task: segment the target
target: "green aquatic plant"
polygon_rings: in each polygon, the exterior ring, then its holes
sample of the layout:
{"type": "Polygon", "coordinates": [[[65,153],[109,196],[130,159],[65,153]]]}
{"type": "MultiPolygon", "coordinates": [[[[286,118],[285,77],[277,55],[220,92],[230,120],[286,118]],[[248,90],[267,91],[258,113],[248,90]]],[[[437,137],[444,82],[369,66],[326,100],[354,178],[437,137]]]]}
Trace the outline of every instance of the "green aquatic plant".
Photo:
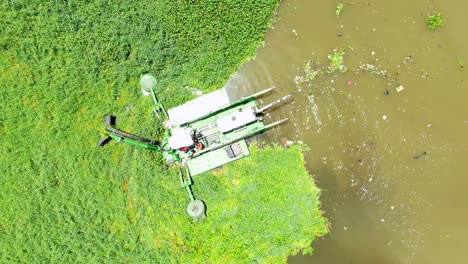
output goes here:
{"type": "Polygon", "coordinates": [[[344,58],[345,52],[344,48],[338,48],[334,49],[333,53],[328,55],[329,64],[327,72],[329,73],[333,73],[337,71],[342,72],[346,72],[347,68],[344,64],[344,58]]]}
{"type": "Polygon", "coordinates": [[[434,30],[441,26],[444,22],[444,19],[440,13],[436,14],[427,16],[426,20],[426,24],[429,30],[434,30]]]}
{"type": "Polygon", "coordinates": [[[310,244],[316,237],[321,236],[327,232],[327,222],[321,215],[318,197],[319,191],[313,183],[313,179],[304,168],[302,151],[305,146],[294,144],[286,148],[279,146],[259,146],[255,144],[250,148],[252,156],[227,165],[220,170],[197,176],[198,184],[194,186],[194,192],[210,201],[211,209],[210,219],[205,223],[186,228],[180,223],[187,244],[186,249],[198,248],[198,253],[179,257],[182,263],[217,263],[220,256],[228,263],[248,263],[255,259],[262,263],[286,263],[287,256],[302,250],[310,253],[312,249],[310,244]],[[275,196],[287,198],[270,200],[275,196]],[[217,235],[210,235],[214,230],[217,235]],[[208,238],[212,243],[207,243],[208,238]]]}
{"type": "Polygon", "coordinates": [[[339,16],[344,10],[344,5],[343,3],[339,3],[336,7],[335,12],[336,16],[339,16]]]}
{"type": "Polygon", "coordinates": [[[305,65],[303,69],[303,74],[300,76],[296,76],[294,80],[294,82],[298,85],[308,82],[312,81],[317,77],[323,72],[322,69],[317,66],[313,61],[309,60],[305,65]]]}
{"type": "Polygon", "coordinates": [[[328,59],[329,63],[326,69],[320,63],[316,63],[310,60],[305,64],[302,70],[303,72],[302,74],[295,77],[294,81],[297,85],[301,85],[301,84],[310,82],[314,80],[319,76],[326,72],[330,74],[338,71],[343,73],[348,70],[344,63],[345,48],[335,48],[333,53],[328,55],[328,59]]]}
{"type": "Polygon", "coordinates": [[[164,165],[161,154],[115,144],[100,148],[96,147],[104,117],[109,111],[118,115],[121,129],[152,138],[160,138],[162,124],[156,123],[151,108],[151,99],[142,97],[138,87],[139,76],[149,71],[158,77],[157,94],[167,107],[175,106],[193,97],[193,88],[206,92],[221,87],[230,75],[255,54],[256,49],[261,43],[269,20],[278,4],[278,0],[258,1],[226,0],[222,1],[147,1],[143,6],[140,1],[124,0],[114,3],[107,0],[87,1],[3,1],[0,5],[1,22],[0,27],[0,99],[0,132],[2,136],[0,147],[0,263],[155,263],[209,263],[286,262],[287,255],[308,247],[313,238],[326,232],[326,225],[319,211],[318,191],[304,166],[300,147],[261,149],[252,148],[252,156],[223,169],[194,179],[194,194],[207,203],[207,218],[195,224],[186,213],[187,195],[181,187],[176,172],[164,165]]]}

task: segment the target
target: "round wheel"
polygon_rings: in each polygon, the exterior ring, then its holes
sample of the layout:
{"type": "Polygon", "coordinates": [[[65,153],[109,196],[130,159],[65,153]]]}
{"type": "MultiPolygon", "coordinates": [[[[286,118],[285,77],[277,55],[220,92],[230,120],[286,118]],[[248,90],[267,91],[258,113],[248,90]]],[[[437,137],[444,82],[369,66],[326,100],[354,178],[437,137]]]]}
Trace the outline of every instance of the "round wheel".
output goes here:
{"type": "Polygon", "coordinates": [[[196,220],[200,219],[201,217],[205,216],[205,212],[206,210],[204,202],[200,200],[194,200],[189,203],[187,207],[187,213],[196,220]]]}

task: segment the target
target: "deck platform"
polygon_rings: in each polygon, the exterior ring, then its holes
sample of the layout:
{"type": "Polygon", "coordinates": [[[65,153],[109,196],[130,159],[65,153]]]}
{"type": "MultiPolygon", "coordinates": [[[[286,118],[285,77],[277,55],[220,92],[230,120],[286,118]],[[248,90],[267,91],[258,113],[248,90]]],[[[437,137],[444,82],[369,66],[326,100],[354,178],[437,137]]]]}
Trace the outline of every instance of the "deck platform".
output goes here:
{"type": "Polygon", "coordinates": [[[249,155],[250,153],[247,145],[245,140],[241,140],[227,146],[207,153],[202,156],[187,160],[187,164],[191,175],[194,176],[213,169],[221,166],[225,164],[239,159],[249,155]]]}

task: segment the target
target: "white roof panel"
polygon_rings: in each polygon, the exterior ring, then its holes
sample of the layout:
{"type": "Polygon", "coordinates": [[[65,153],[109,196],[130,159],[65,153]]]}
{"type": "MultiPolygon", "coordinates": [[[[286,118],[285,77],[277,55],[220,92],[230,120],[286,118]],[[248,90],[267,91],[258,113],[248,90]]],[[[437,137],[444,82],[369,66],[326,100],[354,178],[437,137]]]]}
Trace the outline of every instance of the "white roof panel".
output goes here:
{"type": "Polygon", "coordinates": [[[183,147],[188,147],[193,145],[194,143],[192,136],[193,132],[191,129],[187,128],[179,128],[171,131],[172,135],[168,138],[168,143],[172,150],[173,149],[179,149],[183,147]]]}
{"type": "Polygon", "coordinates": [[[184,104],[170,109],[168,111],[169,118],[171,125],[180,125],[194,120],[201,117],[209,114],[217,110],[230,104],[229,98],[224,88],[212,92],[204,95],[203,95],[184,104]]]}

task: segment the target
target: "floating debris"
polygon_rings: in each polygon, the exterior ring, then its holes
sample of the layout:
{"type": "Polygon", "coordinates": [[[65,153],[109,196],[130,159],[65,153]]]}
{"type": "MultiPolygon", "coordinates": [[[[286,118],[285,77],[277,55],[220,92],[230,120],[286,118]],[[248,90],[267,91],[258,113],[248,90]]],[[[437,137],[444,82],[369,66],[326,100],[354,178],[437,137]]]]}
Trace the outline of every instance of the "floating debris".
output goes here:
{"type": "Polygon", "coordinates": [[[302,77],[300,76],[295,76],[294,81],[294,83],[299,84],[301,83],[302,79],[302,77]]]}
{"type": "Polygon", "coordinates": [[[405,57],[403,61],[404,64],[407,64],[408,62],[412,62],[410,63],[415,62],[413,60],[413,56],[411,55],[409,55],[405,57]]]}
{"type": "Polygon", "coordinates": [[[359,70],[373,74],[383,77],[383,78],[387,78],[388,76],[387,70],[383,70],[381,69],[377,66],[373,64],[369,63],[362,63],[358,68],[357,70],[359,70]]]}
{"type": "Polygon", "coordinates": [[[287,140],[287,139],[283,137],[282,139],[281,137],[281,145],[282,143],[283,147],[288,148],[293,144],[293,141],[289,140],[287,140]]]}
{"type": "Polygon", "coordinates": [[[399,85],[395,88],[397,92],[402,92],[404,89],[403,85],[399,85]]]}
{"type": "Polygon", "coordinates": [[[383,120],[387,120],[388,119],[387,115],[384,115],[382,116],[383,120]]]}
{"type": "Polygon", "coordinates": [[[426,153],[428,152],[424,151],[419,155],[417,155],[412,158],[414,159],[418,159],[428,154],[426,153]]]}
{"type": "Polygon", "coordinates": [[[389,90],[385,90],[384,93],[384,95],[389,95],[390,94],[389,90]]]}

